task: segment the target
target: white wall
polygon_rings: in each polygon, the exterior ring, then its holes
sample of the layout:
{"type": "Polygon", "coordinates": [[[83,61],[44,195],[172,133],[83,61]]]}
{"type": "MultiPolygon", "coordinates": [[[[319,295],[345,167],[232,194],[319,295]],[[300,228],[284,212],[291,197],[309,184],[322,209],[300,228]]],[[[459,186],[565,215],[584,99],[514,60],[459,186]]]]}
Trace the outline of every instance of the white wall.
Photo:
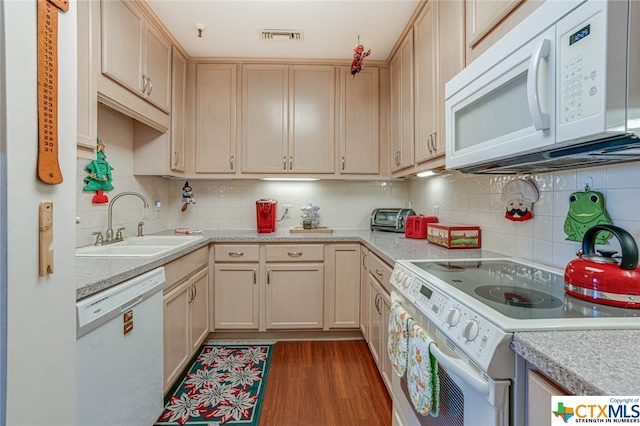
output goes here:
{"type": "Polygon", "coordinates": [[[64,183],[53,186],[40,183],[36,176],[37,142],[37,77],[36,0],[4,1],[5,32],[0,39],[0,43],[5,43],[6,113],[7,205],[8,281],[7,386],[6,423],[11,426],[56,425],[74,425],[75,411],[75,259],[74,255],[75,227],[74,222],[75,210],[76,48],[76,3],[72,0],[67,13],[60,14],[58,44],[59,68],[59,157],[64,183]],[[43,277],[38,276],[38,252],[39,232],[38,205],[44,201],[52,201],[54,216],[54,273],[43,277]]]}
{"type": "MultiPolygon", "coordinates": [[[[502,187],[516,176],[494,176],[466,175],[456,172],[445,173],[435,177],[423,179],[416,178],[408,182],[409,197],[413,202],[415,211],[425,214],[434,214],[436,205],[440,221],[454,224],[479,225],[482,230],[482,248],[562,268],[574,257],[581,244],[567,241],[563,226],[568,212],[570,193],[584,190],[585,182],[589,183],[592,190],[600,192],[604,195],[606,208],[614,224],[629,231],[640,242],[640,163],[621,165],[524,176],[533,179],[541,197],[533,206],[534,219],[522,222],[513,222],[504,218],[505,210],[501,200],[502,187]]],[[[613,236],[609,243],[615,249],[620,250],[617,242],[613,236]]]]}

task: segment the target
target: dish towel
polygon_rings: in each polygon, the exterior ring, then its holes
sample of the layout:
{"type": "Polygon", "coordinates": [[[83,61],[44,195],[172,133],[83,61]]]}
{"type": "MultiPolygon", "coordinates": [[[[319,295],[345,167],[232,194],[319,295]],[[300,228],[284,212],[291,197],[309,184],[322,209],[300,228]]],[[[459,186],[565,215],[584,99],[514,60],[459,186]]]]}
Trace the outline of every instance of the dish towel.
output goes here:
{"type": "Polygon", "coordinates": [[[397,302],[391,305],[388,328],[388,336],[387,349],[390,361],[394,371],[401,378],[405,373],[407,364],[408,348],[408,338],[409,330],[408,326],[410,318],[409,313],[397,302]]]}
{"type": "Polygon", "coordinates": [[[425,330],[418,324],[411,320],[410,327],[408,350],[407,381],[408,392],[413,405],[417,412],[424,416],[428,414],[434,417],[438,416],[439,410],[439,389],[438,366],[437,361],[430,351],[430,345],[435,343],[427,334],[425,330]]]}

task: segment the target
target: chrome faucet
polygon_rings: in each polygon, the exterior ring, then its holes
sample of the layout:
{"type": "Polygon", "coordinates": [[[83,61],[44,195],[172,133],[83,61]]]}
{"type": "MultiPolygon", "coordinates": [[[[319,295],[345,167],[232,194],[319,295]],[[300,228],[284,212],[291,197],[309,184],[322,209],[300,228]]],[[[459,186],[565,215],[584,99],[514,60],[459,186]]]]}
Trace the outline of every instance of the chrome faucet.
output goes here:
{"type": "Polygon", "coordinates": [[[139,193],[130,191],[126,191],[118,194],[113,197],[110,202],[108,206],[108,226],[103,243],[107,244],[123,240],[121,230],[125,228],[118,229],[119,231],[115,238],[112,223],[112,211],[113,205],[117,199],[123,196],[127,195],[131,195],[139,197],[144,203],[144,208],[149,208],[149,204],[145,197],[139,193]]]}

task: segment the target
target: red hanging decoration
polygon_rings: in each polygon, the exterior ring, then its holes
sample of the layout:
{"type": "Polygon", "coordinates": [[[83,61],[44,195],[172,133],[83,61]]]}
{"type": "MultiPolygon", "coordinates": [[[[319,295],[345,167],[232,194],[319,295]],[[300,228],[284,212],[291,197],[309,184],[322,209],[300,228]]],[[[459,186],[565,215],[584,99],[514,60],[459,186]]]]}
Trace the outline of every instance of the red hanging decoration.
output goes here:
{"type": "Polygon", "coordinates": [[[356,77],[354,76],[361,71],[364,67],[363,62],[365,58],[371,54],[371,49],[368,49],[365,53],[363,44],[358,44],[354,51],[353,60],[351,66],[351,75],[352,79],[356,77]]]}

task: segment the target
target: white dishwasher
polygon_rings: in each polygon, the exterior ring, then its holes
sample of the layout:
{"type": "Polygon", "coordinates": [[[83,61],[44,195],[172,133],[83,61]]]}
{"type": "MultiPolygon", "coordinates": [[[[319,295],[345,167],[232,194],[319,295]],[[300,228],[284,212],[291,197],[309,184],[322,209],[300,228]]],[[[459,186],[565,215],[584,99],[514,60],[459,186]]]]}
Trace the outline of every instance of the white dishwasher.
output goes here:
{"type": "Polygon", "coordinates": [[[165,272],[162,266],[125,282],[77,302],[77,426],[111,425],[116,426],[150,426],[157,420],[163,410],[163,315],[162,290],[165,279],[165,272]]]}

